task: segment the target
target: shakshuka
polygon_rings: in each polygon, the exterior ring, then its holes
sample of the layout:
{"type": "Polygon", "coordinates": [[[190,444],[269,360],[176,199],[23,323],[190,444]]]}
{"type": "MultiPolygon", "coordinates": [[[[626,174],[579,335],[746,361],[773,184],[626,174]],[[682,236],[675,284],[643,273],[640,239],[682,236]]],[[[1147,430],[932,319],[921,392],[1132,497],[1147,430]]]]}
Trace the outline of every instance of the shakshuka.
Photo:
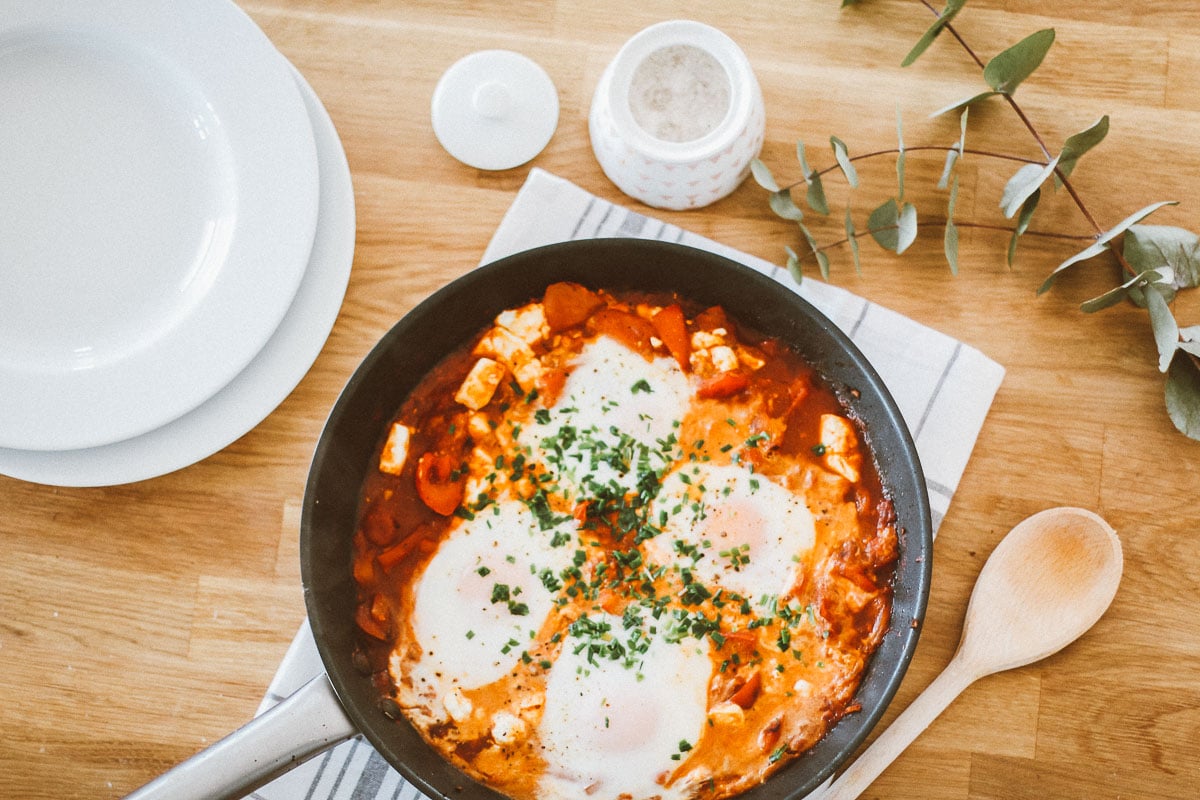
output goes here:
{"type": "Polygon", "coordinates": [[[841,717],[856,710],[854,691],[888,624],[897,539],[893,512],[859,425],[819,376],[790,348],[724,313],[672,294],[605,291],[556,282],[539,299],[496,316],[494,324],[440,363],[405,401],[380,444],[378,467],[364,486],[354,559],[361,647],[357,663],[373,674],[386,710],[409,720],[430,744],[467,773],[516,800],[724,798],[752,787],[819,740],[841,717]]]}

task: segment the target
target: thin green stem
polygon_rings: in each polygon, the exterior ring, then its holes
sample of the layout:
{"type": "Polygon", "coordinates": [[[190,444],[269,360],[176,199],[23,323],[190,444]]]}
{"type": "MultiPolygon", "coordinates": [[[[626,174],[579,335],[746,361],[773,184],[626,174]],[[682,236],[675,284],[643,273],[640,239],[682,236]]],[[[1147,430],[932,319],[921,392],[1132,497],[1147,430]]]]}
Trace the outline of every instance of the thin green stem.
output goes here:
{"type": "MultiPolygon", "coordinates": [[[[963,154],[1011,161],[1027,164],[1043,164],[1041,160],[992,151],[964,148],[963,154]]],[[[851,156],[847,159],[852,162],[890,155],[896,155],[902,152],[900,148],[889,148],[851,156]]],[[[908,153],[927,151],[933,151],[945,153],[951,151],[958,151],[958,146],[926,145],[906,147],[902,151],[908,153]]],[[[836,165],[831,166],[815,171],[816,175],[823,177],[827,174],[839,171],[840,167],[836,165]]],[[[790,190],[808,182],[804,180],[799,180],[781,188],[790,190]]]]}
{"type": "MultiPolygon", "coordinates": [[[[1028,230],[1021,235],[1068,240],[1093,241],[1095,237],[1087,234],[1067,234],[1051,231],[1028,230]]],[[[955,225],[960,228],[970,228],[1005,232],[1011,234],[1011,228],[1006,226],[992,224],[956,221],[955,225]]],[[[851,237],[845,237],[837,241],[808,250],[814,253],[827,251],[849,243],[851,237]]],[[[890,225],[879,228],[862,231],[856,231],[853,238],[857,240],[874,233],[886,230],[899,230],[899,225],[890,225]]],[[[927,224],[935,226],[946,226],[947,220],[933,220],[927,224]]]]}

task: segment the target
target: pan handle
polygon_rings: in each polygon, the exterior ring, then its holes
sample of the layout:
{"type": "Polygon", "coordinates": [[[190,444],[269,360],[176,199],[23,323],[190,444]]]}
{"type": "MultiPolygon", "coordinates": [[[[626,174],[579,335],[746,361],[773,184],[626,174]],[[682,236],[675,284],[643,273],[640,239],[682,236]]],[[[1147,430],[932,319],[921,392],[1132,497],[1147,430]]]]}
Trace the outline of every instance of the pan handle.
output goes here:
{"type": "Polygon", "coordinates": [[[127,796],[126,800],[234,800],[244,796],[323,751],[357,734],[358,730],[346,715],[327,676],[323,674],[310,681],[280,703],[237,730],[127,796]]]}

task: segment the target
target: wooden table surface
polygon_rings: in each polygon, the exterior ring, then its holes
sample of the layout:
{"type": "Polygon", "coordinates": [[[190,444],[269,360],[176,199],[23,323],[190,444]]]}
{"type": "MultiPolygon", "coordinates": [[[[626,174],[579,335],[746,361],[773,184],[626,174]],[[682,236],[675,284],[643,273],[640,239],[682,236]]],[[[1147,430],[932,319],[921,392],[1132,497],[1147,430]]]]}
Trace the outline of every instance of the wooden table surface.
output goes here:
{"type": "MultiPolygon", "coordinates": [[[[341,386],[376,339],[419,300],[474,265],[532,165],[549,170],[603,197],[636,206],[605,178],[591,152],[585,119],[598,75],[626,39],[653,22],[688,16],[720,27],[746,51],[764,91],[768,121],[764,158],[780,176],[796,179],[795,140],[804,139],[815,164],[830,166],[829,136],[838,135],[857,153],[894,147],[896,107],[904,114],[906,144],[950,144],[958,137],[955,115],[930,121],[928,113],[983,87],[979,71],[946,36],[912,68],[898,63],[934,17],[918,1],[873,0],[842,10],[836,0],[779,2],[519,0],[509,3],[378,0],[243,0],[242,6],[313,84],[340,131],[353,176],[357,206],[357,254],[341,315],[313,369],[286,401],[256,429],[201,463],[153,480],[111,488],[63,489],[0,478],[0,798],[116,798],[249,719],[304,615],[298,564],[298,518],[311,452],[341,386]],[[460,56],[489,47],[518,50],[544,65],[560,91],[561,117],[551,144],[529,165],[495,174],[464,167],[442,150],[430,130],[430,97],[439,76],[460,56]]],[[[1111,287],[1116,267],[1105,261],[1075,269],[1044,297],[1034,292],[1052,268],[1087,242],[1025,236],[1014,266],[1006,265],[1006,232],[963,225],[960,275],[952,278],[942,256],[942,229],[931,225],[902,258],[864,243],[861,275],[844,247],[833,251],[834,282],[975,346],[1008,370],[936,542],[932,597],[921,647],[885,723],[932,679],[953,654],[971,587],[987,555],[1008,529],[1028,514],[1053,505],[1079,505],[1099,512],[1120,532],[1126,558],[1123,583],[1108,614],[1082,640],[1044,662],[984,680],[967,690],[864,796],[931,800],[1044,798],[1195,798],[1200,792],[1200,444],[1177,434],[1165,413],[1154,345],[1144,312],[1128,305],[1085,316],[1078,303],[1111,287]]],[[[1200,8],[1189,0],[1140,5],[1114,0],[971,0],[956,27],[985,59],[1040,27],[1055,27],[1058,40],[1040,70],[1016,93],[1023,107],[1055,151],[1066,137],[1109,113],[1112,133],[1076,171],[1073,184],[1103,227],[1156,200],[1180,200],[1153,221],[1195,226],[1200,196],[1200,8]]],[[[782,262],[786,245],[799,246],[794,226],[771,215],[763,191],[749,181],[728,198],[697,212],[646,211],[755,255],[782,262]]],[[[996,204],[1012,164],[967,157],[957,219],[983,226],[1005,224],[996,204]]],[[[1002,101],[973,111],[968,145],[1037,157],[1031,138],[1002,101]]],[[[1047,191],[1033,228],[1088,235],[1091,229],[1064,193],[1047,191]]],[[[934,190],[943,156],[909,158],[909,194],[938,218],[945,197],[934,190]]],[[[867,211],[894,191],[894,161],[864,163],[854,208],[867,211]]],[[[814,226],[825,241],[836,240],[847,192],[831,179],[832,222],[814,226]]],[[[1182,296],[1175,309],[1184,324],[1200,322],[1200,302],[1182,296]]]]}

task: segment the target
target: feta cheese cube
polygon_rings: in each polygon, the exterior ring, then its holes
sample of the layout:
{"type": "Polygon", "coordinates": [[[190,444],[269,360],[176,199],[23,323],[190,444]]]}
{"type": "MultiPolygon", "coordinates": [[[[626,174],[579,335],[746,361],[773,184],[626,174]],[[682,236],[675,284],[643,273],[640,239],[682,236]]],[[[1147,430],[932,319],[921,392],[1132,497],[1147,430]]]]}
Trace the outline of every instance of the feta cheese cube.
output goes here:
{"type": "Polygon", "coordinates": [[[411,436],[411,430],[402,423],[395,422],[390,431],[381,454],[379,468],[383,472],[398,475],[402,472],[407,458],[411,436]]]}
{"type": "Polygon", "coordinates": [[[505,311],[496,317],[495,324],[514,334],[528,345],[532,345],[546,338],[549,333],[549,328],[546,318],[543,305],[539,303],[532,303],[522,307],[505,311]]]}
{"type": "Polygon", "coordinates": [[[504,377],[506,370],[505,366],[489,358],[481,357],[475,363],[455,395],[455,400],[461,404],[475,411],[484,407],[492,398],[497,388],[504,377]]]}

